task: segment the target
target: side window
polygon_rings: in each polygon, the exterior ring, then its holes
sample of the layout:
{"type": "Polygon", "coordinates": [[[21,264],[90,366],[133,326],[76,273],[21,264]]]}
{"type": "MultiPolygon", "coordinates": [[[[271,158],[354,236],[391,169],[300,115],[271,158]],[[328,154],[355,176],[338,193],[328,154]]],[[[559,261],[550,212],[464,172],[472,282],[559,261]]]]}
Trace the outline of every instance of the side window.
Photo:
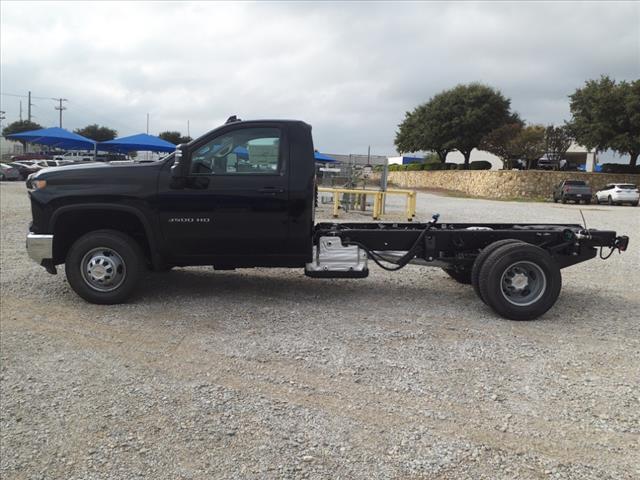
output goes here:
{"type": "Polygon", "coordinates": [[[191,173],[196,175],[201,174],[209,175],[224,174],[242,175],[251,174],[275,174],[279,172],[281,135],[279,128],[242,128],[219,136],[194,151],[191,160],[191,173]]]}

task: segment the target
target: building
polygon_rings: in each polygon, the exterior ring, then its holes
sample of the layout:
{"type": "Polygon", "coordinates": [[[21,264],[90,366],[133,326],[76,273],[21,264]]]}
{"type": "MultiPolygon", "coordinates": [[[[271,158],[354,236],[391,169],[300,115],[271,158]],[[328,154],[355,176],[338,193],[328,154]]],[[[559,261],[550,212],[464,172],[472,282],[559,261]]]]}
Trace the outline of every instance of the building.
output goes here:
{"type": "MultiPolygon", "coordinates": [[[[580,145],[573,143],[570,147],[565,156],[569,170],[584,170],[588,172],[594,171],[597,160],[595,153],[580,145]]],[[[492,170],[498,170],[503,168],[503,163],[500,158],[488,152],[476,149],[471,152],[470,161],[490,161],[492,170]]],[[[447,155],[446,162],[460,164],[464,163],[464,157],[459,151],[452,151],[447,155]]],[[[399,156],[397,157],[389,157],[389,164],[401,164],[414,163],[414,161],[404,161],[407,159],[421,159],[420,157],[412,156],[399,156]]]]}
{"type": "Polygon", "coordinates": [[[19,142],[7,139],[1,136],[0,137],[0,156],[4,159],[13,155],[18,155],[23,153],[23,145],[19,142]]]}

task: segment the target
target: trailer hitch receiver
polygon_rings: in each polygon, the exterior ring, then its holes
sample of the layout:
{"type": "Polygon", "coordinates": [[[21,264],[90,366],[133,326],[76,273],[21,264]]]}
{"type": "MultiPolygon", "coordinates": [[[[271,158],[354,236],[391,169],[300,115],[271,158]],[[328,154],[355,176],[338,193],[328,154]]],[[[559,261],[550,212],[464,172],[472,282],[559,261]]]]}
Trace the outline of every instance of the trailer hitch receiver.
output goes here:
{"type": "Polygon", "coordinates": [[[629,240],[629,236],[623,235],[625,236],[620,236],[616,237],[614,245],[615,249],[616,248],[621,252],[626,251],[628,247],[629,240]]]}

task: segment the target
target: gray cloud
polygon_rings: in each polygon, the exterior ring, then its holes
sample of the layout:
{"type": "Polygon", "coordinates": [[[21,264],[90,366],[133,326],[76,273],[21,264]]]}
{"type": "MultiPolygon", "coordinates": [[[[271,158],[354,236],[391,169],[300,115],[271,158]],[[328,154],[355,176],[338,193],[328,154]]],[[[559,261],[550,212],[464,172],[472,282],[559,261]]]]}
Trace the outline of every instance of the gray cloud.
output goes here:
{"type": "MultiPolygon", "coordinates": [[[[273,117],[301,118],[313,125],[316,146],[324,151],[361,153],[371,144],[374,154],[394,153],[393,135],[406,110],[457,84],[479,80],[498,88],[511,98],[513,107],[529,122],[560,124],[569,117],[568,96],[587,79],[607,74],[619,80],[640,78],[640,4],[636,3],[323,3],[261,3],[257,4],[181,3],[50,3],[1,2],[0,48],[2,92],[69,97],[64,123],[69,129],[95,122],[115,127],[122,135],[145,131],[147,111],[151,116],[151,133],[169,129],[185,130],[188,119],[194,136],[218,126],[231,113],[246,118],[273,117]]],[[[53,100],[37,100],[34,112],[39,122],[48,126],[58,124],[53,100]]],[[[18,98],[2,96],[2,108],[11,122],[18,117],[18,98]]]]}

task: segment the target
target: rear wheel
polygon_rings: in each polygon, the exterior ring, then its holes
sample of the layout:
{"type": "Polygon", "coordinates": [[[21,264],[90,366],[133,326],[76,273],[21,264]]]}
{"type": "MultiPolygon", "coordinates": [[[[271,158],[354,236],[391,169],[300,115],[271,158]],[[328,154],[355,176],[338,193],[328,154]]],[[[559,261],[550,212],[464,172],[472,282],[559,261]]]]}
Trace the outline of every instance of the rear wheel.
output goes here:
{"type": "Polygon", "coordinates": [[[566,198],[565,198],[563,194],[561,197],[561,202],[562,204],[566,204],[567,202],[566,198]]]}
{"type": "Polygon", "coordinates": [[[497,249],[505,245],[516,243],[524,243],[516,239],[504,239],[492,243],[486,246],[476,258],[471,270],[471,282],[477,296],[485,303],[487,303],[485,299],[482,296],[479,284],[480,272],[484,263],[491,254],[497,249]]]}
{"type": "Polygon", "coordinates": [[[632,202],[632,206],[638,206],[640,202],[638,201],[634,201],[636,202],[632,202]]]}
{"type": "Polygon", "coordinates": [[[539,317],[552,307],[558,298],[561,288],[561,274],[558,266],[546,251],[536,246],[518,243],[505,245],[495,250],[486,260],[481,268],[479,283],[483,299],[497,313],[506,318],[514,320],[530,320],[539,317]]]}
{"type": "Polygon", "coordinates": [[[68,252],[65,265],[65,272],[70,285],[77,294],[90,303],[103,304],[115,304],[125,302],[133,292],[144,270],[144,255],[137,242],[129,236],[115,230],[100,230],[85,234],[74,243],[68,252]]]}

